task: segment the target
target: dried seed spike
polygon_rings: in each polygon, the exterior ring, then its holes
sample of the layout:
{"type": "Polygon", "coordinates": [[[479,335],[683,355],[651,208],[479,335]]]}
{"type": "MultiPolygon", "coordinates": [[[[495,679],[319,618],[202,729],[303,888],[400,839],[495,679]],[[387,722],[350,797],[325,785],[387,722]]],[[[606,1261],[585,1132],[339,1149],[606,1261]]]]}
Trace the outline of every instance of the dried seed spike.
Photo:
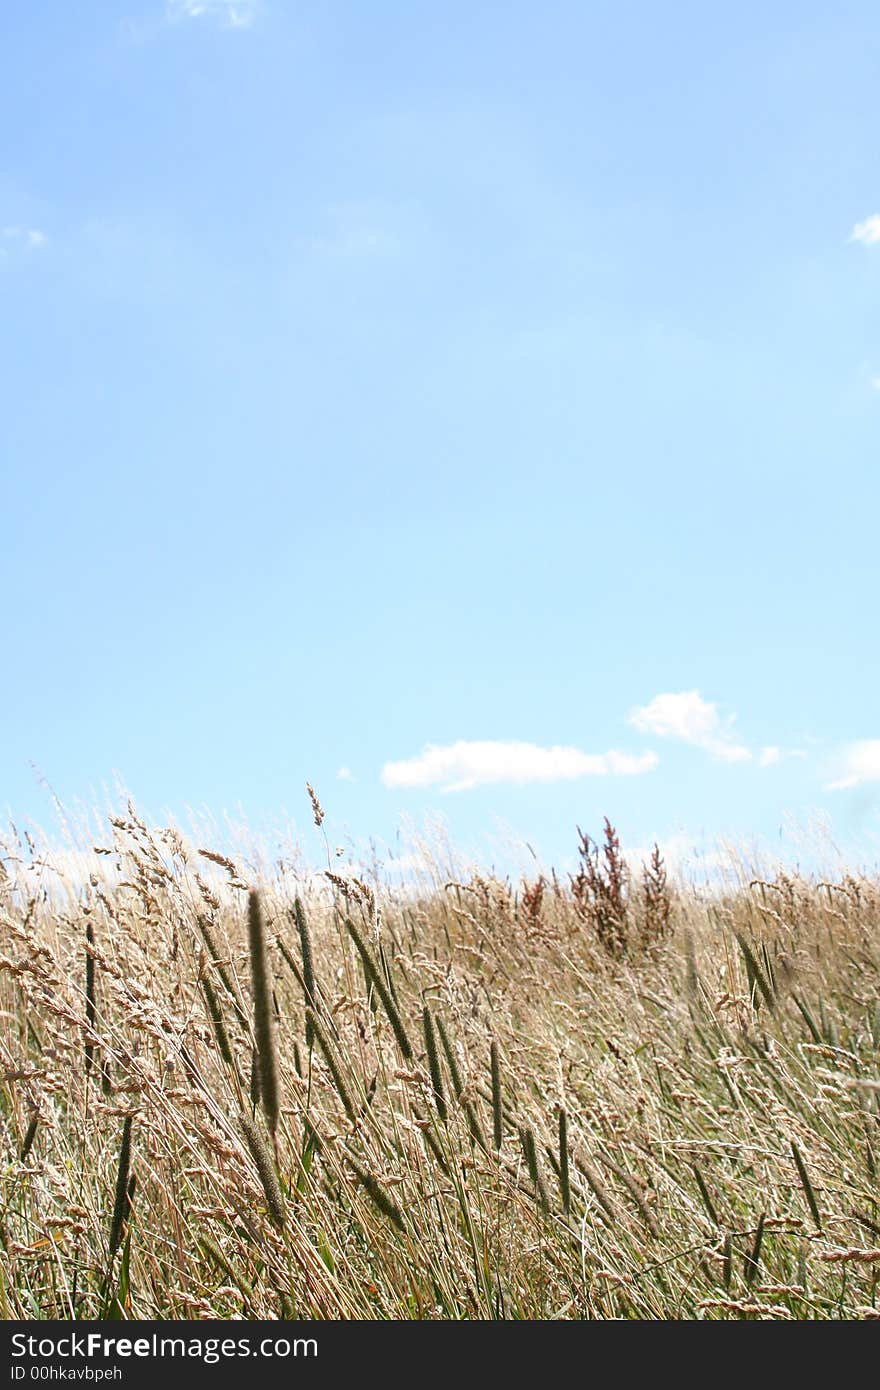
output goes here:
{"type": "Polygon", "coordinates": [[[222,1271],[239,1290],[247,1308],[252,1308],[254,1298],[253,1289],[249,1283],[229,1262],[217,1242],[209,1234],[205,1233],[197,1237],[198,1245],[202,1250],[222,1271]]]}
{"type": "Polygon", "coordinates": [[[744,1257],[743,1277],[747,1285],[751,1285],[758,1274],[760,1256],[763,1238],[766,1214],[762,1212],[758,1222],[751,1251],[744,1257]]]}
{"type": "Polygon", "coordinates": [[[240,875],[233,861],[228,857],[214,851],[203,848],[199,848],[198,854],[208,860],[224,868],[232,879],[239,879],[240,875]]]}
{"type": "Polygon", "coordinates": [[[325,817],[325,813],[320,803],[316,793],[311,783],[307,781],[306,789],[310,799],[312,807],[315,826],[320,828],[325,817]]]}
{"type": "Polygon", "coordinates": [[[348,1117],[354,1124],[357,1119],[357,1111],[333,1049],[327,1037],[321,1022],[311,1009],[306,1010],[307,1025],[318,1044],[333,1078],[336,1088],[348,1117]]]}
{"type": "Polygon", "coordinates": [[[559,1114],[559,1171],[560,1187],[564,1212],[569,1215],[571,1208],[570,1171],[569,1164],[567,1114],[564,1107],[560,1107],[559,1114]]]}
{"type": "Polygon", "coordinates": [[[270,1132],[274,1136],[277,1127],[280,1110],[279,1099],[277,1042],[272,1003],[272,994],[264,925],[259,895],[255,890],[249,893],[248,924],[255,1034],[260,1099],[270,1132]]]}
{"type": "Polygon", "coordinates": [[[549,1211],[550,1205],[549,1198],[540,1172],[534,1134],[532,1128],[524,1125],[520,1130],[520,1138],[530,1176],[532,1181],[539,1204],[544,1211],[549,1211]]]}
{"type": "Polygon", "coordinates": [[[700,1194],[707,1212],[714,1225],[719,1226],[720,1224],[717,1213],[706,1184],[700,1171],[695,1163],[692,1166],[700,1194]]]}
{"type": "Polygon", "coordinates": [[[822,1223],[819,1208],[811,1182],[798,1147],[794,1140],[790,1140],[790,1144],[795,1163],[804,1192],[817,1230],[822,1231],[822,1223]]]}
{"type": "Polygon", "coordinates": [[[251,1058],[249,1092],[251,1105],[255,1111],[260,1102],[261,1094],[261,1085],[259,1055],[256,1048],[252,1048],[251,1053],[251,1058]]]}
{"type": "Polygon", "coordinates": [[[35,1112],[32,1117],[29,1124],[22,1143],[19,1156],[22,1162],[26,1159],[34,1142],[39,1122],[39,1114],[35,1112]]]}
{"type": "Polygon", "coordinates": [[[404,1219],[401,1210],[389,1195],[384,1190],[375,1176],[349,1155],[348,1160],[365,1190],[378,1210],[395,1224],[401,1230],[405,1229],[404,1219]]]}
{"type": "Polygon", "coordinates": [[[658,844],[655,841],[649,863],[642,865],[642,884],[644,916],[641,945],[648,950],[656,946],[669,935],[671,920],[671,898],[666,867],[658,844]]]}
{"type": "Polygon", "coordinates": [[[734,934],[743,956],[745,963],[751,992],[754,999],[756,991],[762,995],[768,1008],[772,1011],[776,1008],[776,999],[773,991],[765,978],[764,974],[745,936],[741,931],[735,930],[734,934]]]}
{"type": "Polygon", "coordinates": [[[455,1095],[457,1100],[461,1098],[464,1087],[457,1060],[442,1017],[438,1015],[436,1022],[437,1029],[446,1058],[455,1095]]]}
{"type": "Polygon", "coordinates": [[[446,1121],[448,1114],[444,1090],[442,1071],[437,1046],[436,1035],[430,1010],[426,1004],[423,1008],[423,1031],[434,1100],[436,1108],[441,1120],[446,1121]]]}
{"type": "Polygon", "coordinates": [[[611,1222],[616,1223],[619,1218],[611,1196],[601,1181],[598,1175],[585,1156],[577,1150],[574,1155],[575,1164],[585,1177],[599,1205],[611,1222]]]}
{"type": "Polygon", "coordinates": [[[405,1030],[402,1019],[383,975],[377,966],[363,938],[351,919],[346,918],[345,925],[359,953],[368,979],[382,1003],[404,1058],[410,1062],[413,1058],[413,1049],[405,1030]]]}
{"type": "Polygon", "coordinates": [[[630,1173],[607,1156],[603,1156],[602,1161],[620,1180],[626,1188],[651,1234],[656,1238],[660,1235],[659,1227],[645,1199],[644,1194],[636,1181],[630,1173]]]}
{"type": "Polygon", "coordinates": [[[282,1192],[274,1162],[268,1147],[256,1123],[247,1116],[241,1115],[239,1121],[241,1129],[258,1172],[265,1196],[270,1217],[279,1229],[283,1227],[285,1219],[285,1206],[282,1192]]]}
{"type": "MultiPolygon", "coordinates": [[[[85,987],[86,1007],[86,1021],[89,1034],[94,1030],[96,1017],[95,974],[95,960],[92,948],[94,944],[94,934],[92,924],[88,923],[86,927],[86,983],[85,987]]],[[[85,1044],[85,1072],[87,1078],[90,1073],[94,1055],[94,1046],[88,1034],[85,1044]]]]}
{"type": "MultiPolygon", "coordinates": [[[[294,914],[300,938],[303,978],[307,1005],[316,1015],[319,1011],[319,1004],[317,994],[310,929],[300,897],[296,895],[294,902],[294,914]]],[[[313,1044],[313,1032],[311,1026],[307,1018],[306,1027],[306,1045],[310,1050],[313,1044]]]]}
{"type": "Polygon", "coordinates": [[[129,1208],[129,1186],[131,1151],[131,1138],[133,1117],[130,1113],[124,1120],[118,1165],[114,1204],[109,1237],[109,1257],[111,1261],[121,1243],[129,1208]]]}
{"type": "Polygon", "coordinates": [[[201,982],[207,1005],[209,1015],[220,1052],[225,1062],[230,1066],[234,1066],[234,1059],[217,997],[209,978],[206,975],[202,977],[201,982]]]}
{"type": "Polygon", "coordinates": [[[503,1109],[500,1055],[497,1042],[494,1038],[491,1043],[490,1056],[490,1063],[492,1090],[493,1136],[494,1145],[496,1152],[500,1151],[503,1143],[503,1109]]]}
{"type": "Polygon", "coordinates": [[[462,1106],[471,1136],[476,1143],[488,1153],[488,1148],[472,1103],[464,1094],[464,1084],[453,1048],[442,1017],[438,1015],[436,1019],[436,1026],[447,1062],[456,1098],[462,1106]]]}
{"type": "Polygon", "coordinates": [[[238,1018],[246,1028],[248,1023],[247,1014],[238,991],[223,963],[215,941],[211,927],[203,917],[199,916],[197,921],[200,932],[210,955],[213,967],[216,971],[217,975],[233,1003],[238,1018]]]}

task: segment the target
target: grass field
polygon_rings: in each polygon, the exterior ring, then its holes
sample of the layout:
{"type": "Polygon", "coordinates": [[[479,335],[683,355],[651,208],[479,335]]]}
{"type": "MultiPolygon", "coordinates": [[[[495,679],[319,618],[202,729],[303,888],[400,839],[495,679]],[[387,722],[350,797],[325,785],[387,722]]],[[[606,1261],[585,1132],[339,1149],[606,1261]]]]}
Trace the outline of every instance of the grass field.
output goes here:
{"type": "Polygon", "coordinates": [[[478,876],[448,881],[438,862],[433,881],[395,891],[376,882],[253,868],[139,820],[133,810],[113,821],[83,872],[66,871],[13,833],[6,840],[0,878],[0,1313],[4,1318],[877,1319],[880,1270],[880,884],[853,876],[823,884],[782,875],[717,893],[667,883],[661,859],[628,871],[611,829],[581,843],[578,873],[514,883],[478,876]]]}

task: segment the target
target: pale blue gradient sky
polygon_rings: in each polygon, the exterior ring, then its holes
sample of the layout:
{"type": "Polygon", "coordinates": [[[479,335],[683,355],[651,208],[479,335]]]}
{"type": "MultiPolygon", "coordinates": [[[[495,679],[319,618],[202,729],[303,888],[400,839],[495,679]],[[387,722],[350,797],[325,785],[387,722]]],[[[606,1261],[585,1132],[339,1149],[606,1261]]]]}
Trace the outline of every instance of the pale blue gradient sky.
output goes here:
{"type": "Polygon", "coordinates": [[[826,813],[840,842],[870,854],[880,825],[880,650],[877,637],[880,222],[880,149],[875,132],[880,19],[875,5],[638,3],[298,3],[294,0],[20,4],[4,7],[0,255],[4,636],[0,802],[21,818],[53,819],[32,760],[64,801],[89,800],[117,772],[152,814],[194,805],[309,821],[301,787],[310,777],[340,830],[391,840],[401,817],[443,811],[455,839],[477,844],[502,820],[558,861],[608,812],[631,844],[680,834],[778,837],[786,822],[826,813]]]}

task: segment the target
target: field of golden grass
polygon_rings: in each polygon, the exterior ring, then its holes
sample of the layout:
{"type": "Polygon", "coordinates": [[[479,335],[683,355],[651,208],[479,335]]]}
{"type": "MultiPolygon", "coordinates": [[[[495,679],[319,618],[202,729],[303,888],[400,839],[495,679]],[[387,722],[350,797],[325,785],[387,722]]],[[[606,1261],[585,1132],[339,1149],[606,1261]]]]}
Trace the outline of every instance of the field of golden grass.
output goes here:
{"type": "Polygon", "coordinates": [[[876,1319],[880,1270],[880,884],[853,875],[823,884],[782,874],[722,893],[668,884],[659,854],[640,873],[627,870],[610,826],[599,845],[582,836],[578,873],[511,882],[477,874],[396,890],[366,877],[251,867],[128,814],[114,819],[82,872],[67,872],[12,832],[0,850],[0,1315],[5,1318],[318,1319],[876,1319]]]}

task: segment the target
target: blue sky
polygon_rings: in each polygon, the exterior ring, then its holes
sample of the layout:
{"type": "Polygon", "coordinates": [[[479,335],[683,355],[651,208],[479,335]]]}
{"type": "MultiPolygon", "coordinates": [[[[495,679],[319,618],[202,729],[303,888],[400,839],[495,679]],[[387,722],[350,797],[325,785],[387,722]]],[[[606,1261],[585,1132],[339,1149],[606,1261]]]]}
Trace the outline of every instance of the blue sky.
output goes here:
{"type": "Polygon", "coordinates": [[[64,803],[99,801],[118,774],[151,815],[240,808],[257,823],[290,814],[308,831],[307,777],[325,802],[334,833],[392,843],[402,820],[443,814],[454,840],[494,855],[500,826],[509,826],[557,863],[609,813],[630,845],[722,834],[788,843],[790,825],[825,817],[838,844],[870,859],[880,827],[880,666],[876,618],[880,346],[880,159],[875,120],[880,21],[875,5],[638,3],[299,3],[295,0],[95,0],[85,8],[53,1],[4,9],[0,253],[4,636],[0,799],[14,816],[52,823],[44,777],[64,803]]]}

